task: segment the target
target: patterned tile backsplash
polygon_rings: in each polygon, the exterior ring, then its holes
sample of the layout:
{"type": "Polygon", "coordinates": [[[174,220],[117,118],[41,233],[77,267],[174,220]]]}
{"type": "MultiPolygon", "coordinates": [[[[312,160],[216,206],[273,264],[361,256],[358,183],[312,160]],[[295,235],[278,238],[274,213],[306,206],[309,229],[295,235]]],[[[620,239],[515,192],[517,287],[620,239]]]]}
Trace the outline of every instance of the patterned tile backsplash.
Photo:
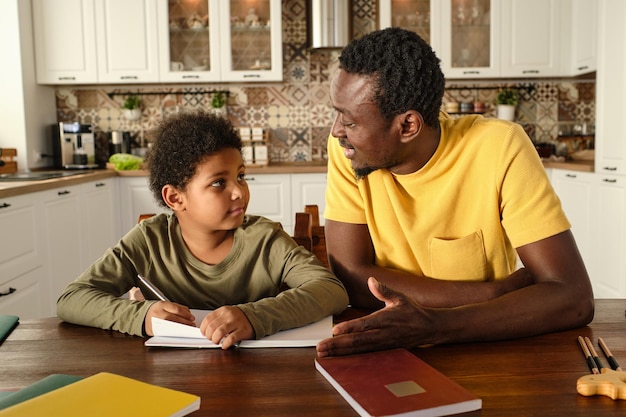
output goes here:
{"type": "MultiPolygon", "coordinates": [[[[270,132],[269,161],[276,162],[316,161],[326,160],[326,142],[335,113],[330,104],[329,95],[330,77],[337,64],[338,50],[311,51],[307,49],[306,0],[283,0],[283,25],[284,81],[280,83],[234,83],[194,85],[141,85],[77,87],[60,87],[56,89],[58,121],[74,121],[93,124],[97,133],[118,130],[130,131],[146,144],[150,142],[153,129],[162,117],[178,111],[202,108],[209,109],[212,96],[210,92],[216,90],[228,91],[227,116],[237,126],[255,126],[267,128],[270,132]],[[139,121],[129,121],[123,115],[124,92],[140,92],[142,115],[139,121]]],[[[449,81],[443,101],[472,102],[478,99],[486,104],[485,117],[495,117],[494,99],[499,88],[504,85],[519,87],[520,101],[517,110],[516,121],[522,125],[535,143],[558,142],[559,126],[566,122],[577,122],[592,127],[595,122],[595,79],[530,81],[520,84],[503,80],[483,81],[449,81]]],[[[355,12],[354,36],[366,33],[375,27],[375,7],[371,7],[371,0],[354,0],[353,5],[355,12]]]]}

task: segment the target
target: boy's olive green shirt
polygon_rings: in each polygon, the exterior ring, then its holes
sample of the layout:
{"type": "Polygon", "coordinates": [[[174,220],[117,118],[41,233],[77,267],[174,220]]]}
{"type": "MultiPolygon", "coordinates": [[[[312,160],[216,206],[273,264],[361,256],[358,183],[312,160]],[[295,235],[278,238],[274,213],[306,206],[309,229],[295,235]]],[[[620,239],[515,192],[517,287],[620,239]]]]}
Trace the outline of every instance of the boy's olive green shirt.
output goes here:
{"type": "Polygon", "coordinates": [[[208,265],[194,257],[184,243],[176,216],[169,214],[161,214],[138,224],[79,277],[68,286],[57,302],[57,316],[68,322],[144,336],[144,319],[152,301],[133,301],[120,297],[135,286],[139,286],[137,274],[145,276],[172,301],[194,309],[215,309],[224,305],[235,305],[242,310],[250,322],[258,339],[279,331],[308,324],[331,314],[339,313],[347,307],[348,297],[342,283],[309,252],[297,245],[278,223],[256,216],[246,216],[243,225],[235,230],[233,247],[225,259],[217,265],[208,265]],[[288,286],[288,290],[280,292],[282,286],[288,286]]]}

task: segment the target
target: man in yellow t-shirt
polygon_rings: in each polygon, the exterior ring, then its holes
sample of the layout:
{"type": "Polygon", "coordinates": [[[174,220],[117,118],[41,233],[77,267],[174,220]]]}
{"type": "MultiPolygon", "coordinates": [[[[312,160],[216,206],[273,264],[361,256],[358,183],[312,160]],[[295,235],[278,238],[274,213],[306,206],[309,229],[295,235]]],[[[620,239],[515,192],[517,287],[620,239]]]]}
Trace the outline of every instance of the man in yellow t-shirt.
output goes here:
{"type": "Polygon", "coordinates": [[[589,279],[566,218],[530,139],[519,125],[475,115],[453,119],[440,111],[445,81],[433,50],[415,33],[393,27],[372,33],[352,42],[341,52],[339,69],[331,84],[331,99],[337,112],[328,146],[328,181],[325,216],[326,241],[331,267],[347,288],[352,306],[379,310],[367,316],[335,325],[333,338],[318,343],[318,356],[339,355],[386,348],[522,337],[586,325],[593,318],[593,296],[589,279]],[[518,268],[518,255],[524,267],[518,268]]]}

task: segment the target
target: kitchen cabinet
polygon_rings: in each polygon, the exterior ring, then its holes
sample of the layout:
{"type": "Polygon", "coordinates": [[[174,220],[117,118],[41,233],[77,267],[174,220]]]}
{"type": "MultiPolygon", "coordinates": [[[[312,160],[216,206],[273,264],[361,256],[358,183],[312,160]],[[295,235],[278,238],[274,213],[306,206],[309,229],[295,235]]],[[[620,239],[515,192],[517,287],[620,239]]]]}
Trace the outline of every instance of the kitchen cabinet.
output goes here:
{"type": "Polygon", "coordinates": [[[94,0],[32,0],[34,47],[35,51],[37,80],[39,84],[93,84],[98,82],[97,56],[96,50],[95,7],[94,0]]]}
{"type": "Polygon", "coordinates": [[[433,21],[441,25],[441,42],[439,50],[435,49],[441,61],[441,66],[446,78],[475,78],[498,77],[500,73],[500,43],[501,31],[500,26],[501,2],[497,0],[445,0],[441,2],[441,18],[433,21]]]}
{"type": "Polygon", "coordinates": [[[159,81],[157,25],[156,3],[152,0],[96,0],[95,6],[96,42],[95,48],[97,52],[98,62],[98,83],[143,83],[159,81]]]}
{"type": "Polygon", "coordinates": [[[182,0],[158,0],[158,30],[160,65],[160,76],[162,81],[182,82],[199,81],[220,81],[221,73],[219,54],[221,41],[219,15],[218,9],[220,5],[219,1],[213,0],[199,1],[193,4],[182,0]]]}
{"type": "Polygon", "coordinates": [[[561,0],[510,0],[502,2],[500,33],[501,39],[500,52],[501,60],[500,77],[536,77],[557,76],[561,75],[561,63],[560,42],[561,33],[560,24],[561,15],[560,6],[561,0]]]}
{"type": "Polygon", "coordinates": [[[306,174],[295,174],[291,175],[291,195],[292,219],[295,219],[295,213],[304,211],[305,205],[318,205],[320,225],[324,226],[324,219],[323,215],[325,207],[325,195],[327,180],[327,173],[308,173],[306,174]]]}
{"type": "Polygon", "coordinates": [[[283,81],[282,32],[282,5],[280,0],[220,0],[219,5],[219,21],[224,25],[220,27],[220,32],[227,35],[220,39],[221,80],[230,82],[239,81],[283,81]]]}
{"type": "Polygon", "coordinates": [[[563,55],[562,60],[562,75],[575,76],[595,71],[597,67],[598,18],[598,0],[568,0],[561,3],[562,13],[563,19],[562,23],[563,29],[561,37],[563,55]]]}
{"type": "Polygon", "coordinates": [[[593,199],[595,182],[594,173],[573,171],[558,169],[552,169],[551,182],[555,190],[561,201],[562,207],[571,224],[571,229],[582,257],[586,266],[592,282],[597,279],[597,275],[595,271],[595,255],[594,243],[592,237],[592,231],[596,215],[593,199]]]}
{"type": "Polygon", "coordinates": [[[34,41],[38,84],[146,83],[159,81],[158,60],[156,6],[152,0],[56,0],[52,2],[45,0],[33,0],[34,41]]]}
{"type": "Polygon", "coordinates": [[[107,249],[117,243],[121,236],[119,224],[119,210],[117,204],[118,198],[117,179],[111,178],[102,180],[94,181],[81,185],[80,203],[81,207],[81,232],[84,252],[80,259],[82,271],[104,254],[107,249]]]}
{"type": "Polygon", "coordinates": [[[591,240],[593,247],[593,256],[594,260],[591,272],[595,298],[626,298],[626,243],[626,177],[595,173],[594,193],[592,199],[594,219],[591,231],[591,240]]]}
{"type": "Polygon", "coordinates": [[[63,187],[36,193],[43,206],[43,233],[45,237],[46,255],[46,270],[50,287],[49,298],[53,307],[57,299],[69,283],[78,277],[83,270],[81,266],[81,258],[84,252],[83,247],[84,242],[81,227],[80,185],[63,187]]]}
{"type": "Polygon", "coordinates": [[[44,268],[44,245],[42,232],[42,217],[41,206],[34,193],[20,196],[5,198],[0,198],[0,230],[3,237],[0,241],[0,314],[12,314],[24,319],[36,318],[48,315],[51,309],[47,278],[44,268]]]}
{"type": "Polygon", "coordinates": [[[380,28],[394,27],[398,27],[415,32],[430,45],[433,49],[438,50],[441,42],[440,37],[439,22],[441,18],[440,0],[419,0],[409,2],[405,0],[379,0],[379,13],[380,17],[379,24],[380,28]]]}
{"type": "Polygon", "coordinates": [[[249,188],[250,194],[250,199],[247,211],[248,214],[260,215],[281,223],[285,231],[291,234],[293,231],[294,219],[292,215],[290,194],[291,192],[291,174],[246,174],[245,178],[249,188]]]}
{"type": "Polygon", "coordinates": [[[598,6],[599,19],[598,30],[598,55],[596,83],[596,125],[595,158],[595,171],[609,174],[626,175],[626,126],[623,121],[626,110],[626,50],[622,45],[626,35],[626,26],[624,22],[626,18],[626,2],[619,0],[600,0],[598,6]]]}
{"type": "Polygon", "coordinates": [[[148,177],[119,177],[119,211],[121,230],[119,230],[119,238],[127,233],[130,229],[136,225],[139,215],[152,213],[157,214],[168,211],[168,209],[163,207],[158,204],[149,188],[148,181],[148,177]]]}
{"type": "MultiPolygon", "coordinates": [[[[314,204],[318,205],[320,212],[320,224],[324,224],[323,213],[325,202],[326,173],[261,174],[252,173],[245,176],[250,192],[250,200],[247,211],[248,214],[260,215],[281,223],[285,231],[292,235],[295,218],[295,213],[303,211],[305,205],[314,204]]],[[[120,222],[121,226],[120,236],[126,233],[135,225],[140,214],[168,212],[168,210],[158,205],[154,199],[148,187],[147,177],[119,177],[120,222]]]]}
{"type": "Polygon", "coordinates": [[[552,175],[552,183],[571,224],[571,229],[588,271],[596,298],[626,298],[626,260],[623,255],[626,251],[626,194],[626,177],[615,176],[611,175],[554,169],[552,175]]]}

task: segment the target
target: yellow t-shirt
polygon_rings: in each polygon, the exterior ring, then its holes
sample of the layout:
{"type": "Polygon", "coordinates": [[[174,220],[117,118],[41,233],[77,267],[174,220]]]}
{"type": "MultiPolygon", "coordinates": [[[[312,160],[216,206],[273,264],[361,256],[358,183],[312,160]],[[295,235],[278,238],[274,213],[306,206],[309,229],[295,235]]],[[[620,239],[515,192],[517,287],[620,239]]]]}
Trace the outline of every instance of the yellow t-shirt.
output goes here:
{"type": "Polygon", "coordinates": [[[439,279],[464,280],[489,280],[503,278],[515,270],[517,257],[514,248],[552,236],[571,228],[532,143],[520,125],[475,115],[454,119],[441,112],[441,141],[431,160],[417,172],[405,175],[396,175],[385,169],[378,170],[357,182],[350,164],[335,138],[330,137],[328,144],[328,180],[324,218],[342,222],[368,225],[375,251],[375,264],[439,279]]]}

